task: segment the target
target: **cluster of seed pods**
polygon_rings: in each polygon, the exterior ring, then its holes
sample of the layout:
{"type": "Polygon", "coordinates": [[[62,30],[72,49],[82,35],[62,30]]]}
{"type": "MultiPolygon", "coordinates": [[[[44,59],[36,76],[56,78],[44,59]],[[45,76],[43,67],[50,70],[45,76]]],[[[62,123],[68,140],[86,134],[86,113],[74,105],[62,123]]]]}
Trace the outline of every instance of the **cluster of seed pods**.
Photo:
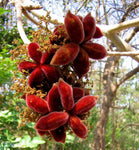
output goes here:
{"type": "Polygon", "coordinates": [[[94,18],[92,17],[90,13],[83,18],[80,16],[75,15],[68,11],[65,17],[64,25],[56,27],[50,40],[50,45],[58,44],[60,48],[56,49],[51,49],[43,54],[38,50],[40,46],[36,43],[30,43],[28,47],[28,53],[30,57],[34,62],[24,61],[19,64],[19,70],[24,73],[24,71],[28,71],[30,74],[28,81],[29,86],[36,89],[43,90],[43,92],[47,92],[47,96],[43,99],[38,96],[34,94],[30,94],[25,96],[27,106],[34,111],[40,113],[41,115],[36,123],[35,128],[39,135],[43,136],[49,133],[53,137],[56,142],[60,142],[64,143],[66,138],[66,132],[69,128],[79,137],[85,139],[87,136],[87,128],[82,120],[82,116],[89,112],[95,105],[97,101],[98,96],[91,96],[87,93],[83,87],[77,87],[66,81],[68,80],[63,79],[59,67],[68,65],[72,65],[73,69],[75,73],[79,79],[83,77],[89,70],[89,58],[94,59],[101,59],[106,56],[106,52],[105,48],[101,45],[96,43],[91,42],[91,38],[101,38],[102,34],[101,30],[96,26],[94,18]],[[43,88],[39,88],[42,83],[44,86],[43,88]],[[49,87],[46,86],[49,84],[49,87]]]}

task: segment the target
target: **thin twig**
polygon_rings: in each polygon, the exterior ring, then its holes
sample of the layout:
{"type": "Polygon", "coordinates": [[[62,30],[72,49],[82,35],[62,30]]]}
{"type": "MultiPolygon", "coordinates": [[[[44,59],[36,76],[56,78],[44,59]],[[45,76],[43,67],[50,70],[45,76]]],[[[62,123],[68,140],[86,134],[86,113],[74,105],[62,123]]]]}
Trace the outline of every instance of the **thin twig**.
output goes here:
{"type": "Polygon", "coordinates": [[[136,34],[139,30],[139,26],[137,27],[135,27],[132,31],[131,33],[125,40],[127,43],[130,42],[130,41],[136,34]]]}
{"type": "MultiPolygon", "coordinates": [[[[47,15],[47,12],[41,9],[42,10],[31,10],[30,12],[35,16],[39,18],[44,17],[48,16],[47,15]]],[[[48,21],[50,23],[56,25],[54,24],[58,25],[61,25],[62,23],[57,21],[56,19],[54,20],[53,20],[49,18],[50,19],[46,19],[46,21],[48,21]]]]}
{"type": "Polygon", "coordinates": [[[139,126],[139,123],[130,123],[126,124],[123,128],[121,128],[120,132],[124,130],[126,127],[131,126],[139,126]]]}
{"type": "Polygon", "coordinates": [[[40,26],[41,28],[45,28],[45,26],[44,26],[41,24],[39,24],[41,23],[34,18],[24,9],[23,10],[23,14],[31,21],[35,24],[40,26]]]}
{"type": "Polygon", "coordinates": [[[139,66],[138,66],[126,74],[118,81],[116,87],[117,85],[117,88],[123,83],[134,75],[138,72],[139,72],[139,66]]]}
{"type": "Polygon", "coordinates": [[[108,25],[108,18],[107,14],[108,14],[106,11],[106,6],[104,2],[104,0],[102,0],[103,8],[105,17],[106,25],[108,25]]]}
{"type": "Polygon", "coordinates": [[[111,108],[116,109],[127,109],[127,106],[119,107],[121,106],[111,106],[111,108]]]}
{"type": "Polygon", "coordinates": [[[129,14],[131,14],[129,13],[139,7],[139,3],[135,4],[133,1],[133,4],[132,2],[126,10],[125,13],[122,18],[120,22],[124,22],[129,14]]]}
{"type": "Polygon", "coordinates": [[[87,1],[88,0],[84,0],[80,7],[75,11],[75,14],[77,14],[87,1]]]}

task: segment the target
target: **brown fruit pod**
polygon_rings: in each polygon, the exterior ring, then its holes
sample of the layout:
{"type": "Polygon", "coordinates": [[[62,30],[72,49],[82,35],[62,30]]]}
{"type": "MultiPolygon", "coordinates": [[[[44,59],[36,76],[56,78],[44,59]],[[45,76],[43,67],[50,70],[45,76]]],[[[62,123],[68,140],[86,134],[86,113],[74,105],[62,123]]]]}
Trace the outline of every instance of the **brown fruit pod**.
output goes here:
{"type": "Polygon", "coordinates": [[[67,44],[58,49],[52,59],[50,63],[52,65],[64,65],[68,64],[74,60],[77,56],[79,52],[80,47],[79,46],[79,45],[72,43],[68,43],[70,44],[67,44]]]}
{"type": "Polygon", "coordinates": [[[54,111],[59,111],[63,110],[61,102],[60,95],[58,89],[58,85],[54,83],[52,88],[50,90],[48,94],[46,99],[47,99],[49,111],[51,112],[54,111]]]}
{"type": "Polygon", "coordinates": [[[77,116],[70,116],[69,120],[69,124],[75,134],[79,137],[85,139],[87,136],[87,128],[86,127],[77,116]]]}
{"type": "Polygon", "coordinates": [[[36,130],[39,135],[42,136],[43,136],[49,133],[48,131],[44,131],[36,130]]]}
{"type": "Polygon", "coordinates": [[[59,77],[59,73],[57,69],[51,66],[47,65],[43,65],[42,64],[41,69],[45,75],[48,80],[53,83],[58,81],[59,77]]]}
{"type": "Polygon", "coordinates": [[[23,70],[28,71],[29,71],[30,74],[38,65],[35,63],[27,61],[23,61],[25,62],[21,62],[19,65],[18,69],[22,72],[24,73],[23,70]]]}
{"type": "Polygon", "coordinates": [[[45,116],[42,116],[37,122],[35,126],[35,129],[42,131],[54,130],[67,123],[67,122],[69,118],[69,117],[68,113],[64,112],[53,112],[45,116]]]}
{"type": "Polygon", "coordinates": [[[39,47],[40,46],[36,43],[30,43],[28,46],[28,53],[29,55],[35,62],[40,63],[41,58],[42,54],[41,52],[37,50],[39,47]]]}
{"type": "Polygon", "coordinates": [[[73,88],[73,92],[74,102],[76,102],[85,95],[84,90],[82,88],[74,87],[73,88]]]}
{"type": "Polygon", "coordinates": [[[73,96],[73,92],[72,87],[61,78],[60,77],[58,84],[58,89],[59,91],[62,104],[65,109],[65,110],[70,111],[73,107],[74,103],[73,96]]]}
{"type": "Polygon", "coordinates": [[[104,58],[107,54],[107,52],[105,48],[106,47],[104,47],[101,45],[97,43],[87,42],[82,45],[82,46],[84,49],[88,54],[90,58],[95,59],[100,59],[104,58]]]}
{"type": "Polygon", "coordinates": [[[94,17],[91,16],[91,13],[89,13],[84,17],[83,22],[85,35],[84,42],[85,42],[91,39],[94,34],[96,30],[96,25],[94,17]]]}
{"type": "Polygon", "coordinates": [[[39,68],[41,67],[37,67],[31,74],[29,78],[28,83],[30,87],[36,87],[36,86],[41,84],[43,80],[44,76],[43,71],[39,68]]]}
{"type": "Polygon", "coordinates": [[[81,48],[79,53],[77,57],[76,58],[73,63],[75,72],[76,72],[80,79],[83,75],[85,75],[89,70],[89,59],[88,55],[84,49],[82,48],[81,48]]]}
{"type": "Polygon", "coordinates": [[[41,56],[40,64],[50,64],[50,62],[52,58],[55,53],[55,50],[53,49],[46,51],[42,57],[41,56]]]}
{"type": "Polygon", "coordinates": [[[96,30],[94,36],[93,34],[93,38],[99,38],[103,36],[103,34],[100,28],[96,26],[96,30]]]}
{"type": "Polygon", "coordinates": [[[64,38],[68,37],[68,36],[65,30],[65,26],[64,25],[60,25],[58,26],[57,26],[53,32],[53,35],[57,35],[62,37],[60,38],[64,38]]]}
{"type": "Polygon", "coordinates": [[[46,101],[39,97],[35,95],[27,95],[26,98],[26,103],[28,107],[37,112],[43,114],[45,114],[49,112],[48,109],[48,105],[46,101]]]}
{"type": "Polygon", "coordinates": [[[51,130],[50,133],[52,137],[53,137],[56,142],[65,143],[66,135],[66,134],[65,130],[63,126],[62,126],[54,130],[51,130]]]}
{"type": "Polygon", "coordinates": [[[89,111],[96,105],[97,99],[99,97],[93,96],[85,96],[81,98],[74,106],[72,110],[72,114],[77,115],[84,114],[89,111]]]}
{"type": "Polygon", "coordinates": [[[78,44],[82,43],[84,39],[84,31],[83,24],[79,17],[73,14],[69,11],[68,11],[65,17],[65,18],[64,22],[66,31],[68,34],[72,42],[74,42],[78,44]]]}
{"type": "Polygon", "coordinates": [[[79,15],[76,16],[82,21],[80,22],[83,22],[83,17],[79,15]]]}

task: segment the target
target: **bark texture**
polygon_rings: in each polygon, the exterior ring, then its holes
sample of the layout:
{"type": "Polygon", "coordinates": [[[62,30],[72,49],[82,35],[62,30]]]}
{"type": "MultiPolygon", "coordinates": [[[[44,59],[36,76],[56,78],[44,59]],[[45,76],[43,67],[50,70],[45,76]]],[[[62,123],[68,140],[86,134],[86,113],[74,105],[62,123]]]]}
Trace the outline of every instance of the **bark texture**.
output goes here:
{"type": "Polygon", "coordinates": [[[103,78],[104,93],[104,97],[101,110],[99,121],[98,121],[96,126],[92,150],[104,150],[105,148],[105,138],[106,126],[108,118],[109,111],[112,101],[114,98],[115,97],[117,88],[116,87],[113,81],[114,81],[114,73],[115,67],[118,62],[119,58],[117,57],[108,57],[107,62],[105,66],[103,78]]]}
{"type": "Polygon", "coordinates": [[[103,77],[104,95],[102,106],[100,114],[100,118],[99,119],[96,126],[92,150],[105,150],[105,140],[106,126],[108,118],[109,112],[109,110],[114,99],[116,94],[116,92],[119,86],[134,75],[139,72],[139,66],[138,66],[124,75],[118,82],[116,82],[115,75],[115,68],[118,63],[119,59],[119,57],[112,56],[107,58],[107,62],[105,66],[103,77]]]}

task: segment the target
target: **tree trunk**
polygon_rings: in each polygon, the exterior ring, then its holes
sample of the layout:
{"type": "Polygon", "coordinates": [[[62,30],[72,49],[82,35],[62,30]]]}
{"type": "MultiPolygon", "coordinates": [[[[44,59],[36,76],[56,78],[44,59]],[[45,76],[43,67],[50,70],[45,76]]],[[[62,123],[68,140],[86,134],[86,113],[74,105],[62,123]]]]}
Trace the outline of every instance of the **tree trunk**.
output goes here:
{"type": "MultiPolygon", "coordinates": [[[[112,117],[111,115],[112,119],[113,128],[112,131],[112,137],[111,150],[115,150],[115,133],[116,129],[116,125],[115,121],[116,123],[115,118],[115,110],[116,109],[112,108],[111,112],[112,110],[111,114],[112,112],[112,117]]],[[[113,104],[113,107],[115,106],[115,102],[113,100],[112,106],[113,104]]]]}
{"type": "Polygon", "coordinates": [[[108,57],[107,62],[105,66],[103,78],[104,93],[104,97],[101,110],[100,117],[98,121],[96,126],[92,150],[105,150],[105,138],[106,126],[108,118],[109,111],[111,104],[111,103],[114,98],[115,97],[117,88],[116,87],[113,82],[114,80],[114,73],[115,67],[119,59],[118,57],[108,57]]]}
{"type": "Polygon", "coordinates": [[[4,7],[6,7],[9,0],[3,0],[1,1],[0,2],[0,7],[6,8],[4,7]]]}

